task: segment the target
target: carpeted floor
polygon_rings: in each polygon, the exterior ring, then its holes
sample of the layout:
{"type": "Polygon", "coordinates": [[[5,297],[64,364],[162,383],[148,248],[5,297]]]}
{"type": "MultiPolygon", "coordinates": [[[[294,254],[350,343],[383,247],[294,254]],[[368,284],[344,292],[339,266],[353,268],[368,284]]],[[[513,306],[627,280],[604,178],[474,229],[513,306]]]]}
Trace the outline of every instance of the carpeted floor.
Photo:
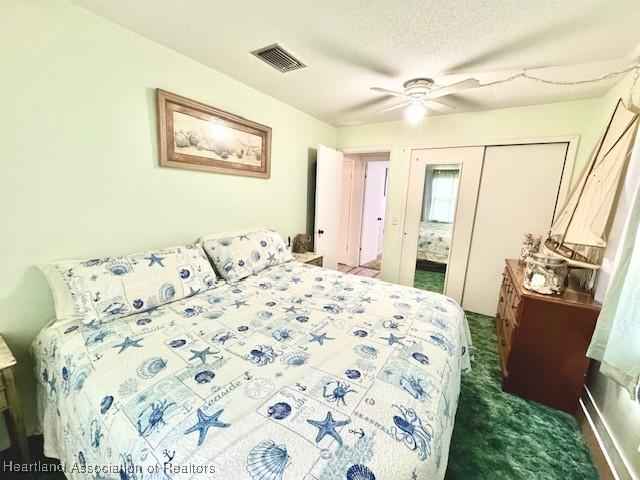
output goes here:
{"type": "Polygon", "coordinates": [[[414,287],[438,293],[444,293],[445,272],[416,268],[414,279],[414,287]]]}
{"type": "Polygon", "coordinates": [[[533,479],[597,480],[598,476],[575,418],[569,415],[502,392],[494,322],[494,318],[472,313],[467,313],[475,350],[475,358],[471,372],[463,377],[460,398],[453,435],[446,480],[492,479],[501,480],[533,479]]]}
{"type": "MultiPolygon", "coordinates": [[[[493,317],[467,312],[475,351],[475,358],[471,372],[463,377],[459,404],[450,452],[447,480],[470,480],[474,479],[493,480],[543,479],[582,480],[597,480],[598,476],[576,420],[571,416],[536,403],[502,392],[495,326],[493,317]]],[[[444,288],[445,273],[426,268],[416,268],[414,287],[441,293],[444,288]]]]}

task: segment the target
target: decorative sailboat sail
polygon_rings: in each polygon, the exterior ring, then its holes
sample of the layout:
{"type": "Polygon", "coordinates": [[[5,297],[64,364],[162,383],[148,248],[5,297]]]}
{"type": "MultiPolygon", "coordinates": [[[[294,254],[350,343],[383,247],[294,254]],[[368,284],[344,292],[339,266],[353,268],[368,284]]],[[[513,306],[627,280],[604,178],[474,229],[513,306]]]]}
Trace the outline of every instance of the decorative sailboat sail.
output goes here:
{"type": "Polygon", "coordinates": [[[566,259],[570,266],[582,268],[597,269],[601,264],[606,243],[606,239],[612,218],[612,209],[619,193],[621,181],[625,174],[634,143],[639,121],[639,113],[630,110],[619,100],[606,128],[596,144],[586,168],[552,226],[544,247],[548,252],[566,259]]]}

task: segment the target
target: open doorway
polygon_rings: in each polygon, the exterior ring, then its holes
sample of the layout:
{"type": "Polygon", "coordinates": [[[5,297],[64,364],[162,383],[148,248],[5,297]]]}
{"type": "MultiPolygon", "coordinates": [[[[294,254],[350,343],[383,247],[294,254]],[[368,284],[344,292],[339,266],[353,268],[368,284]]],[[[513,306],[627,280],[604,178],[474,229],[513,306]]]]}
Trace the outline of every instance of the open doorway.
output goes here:
{"type": "Polygon", "coordinates": [[[389,176],[389,152],[354,154],[345,155],[343,167],[341,214],[340,218],[341,228],[339,255],[339,271],[375,278],[380,274],[389,176]]]}

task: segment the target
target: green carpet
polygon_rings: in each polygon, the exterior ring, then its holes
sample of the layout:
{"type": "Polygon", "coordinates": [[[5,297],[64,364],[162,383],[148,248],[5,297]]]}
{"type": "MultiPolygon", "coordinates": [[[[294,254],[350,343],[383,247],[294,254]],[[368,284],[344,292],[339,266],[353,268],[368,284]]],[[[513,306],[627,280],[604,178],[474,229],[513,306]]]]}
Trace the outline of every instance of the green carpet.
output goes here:
{"type": "MultiPolygon", "coordinates": [[[[571,416],[536,403],[502,392],[495,326],[493,317],[467,312],[475,350],[475,358],[471,372],[463,377],[460,398],[453,435],[446,480],[468,480],[477,479],[495,480],[541,479],[584,480],[599,479],[575,418],[571,416]]],[[[444,288],[445,273],[427,268],[415,268],[414,287],[442,294],[444,288]]]]}
{"type": "Polygon", "coordinates": [[[501,378],[493,317],[467,312],[475,351],[475,359],[471,371],[463,377],[460,398],[453,435],[446,479],[451,480],[492,479],[597,480],[598,476],[575,418],[569,415],[538,404],[501,392],[501,378]]]}
{"type": "Polygon", "coordinates": [[[416,268],[414,279],[414,287],[438,293],[443,293],[444,289],[445,273],[437,271],[424,269],[416,268]]]}

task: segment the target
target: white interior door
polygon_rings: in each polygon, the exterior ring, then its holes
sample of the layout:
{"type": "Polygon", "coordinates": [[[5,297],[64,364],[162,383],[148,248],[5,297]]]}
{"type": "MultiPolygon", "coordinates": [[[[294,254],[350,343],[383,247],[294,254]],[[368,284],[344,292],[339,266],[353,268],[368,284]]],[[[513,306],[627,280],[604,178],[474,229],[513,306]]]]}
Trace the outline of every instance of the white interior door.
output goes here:
{"type": "Polygon", "coordinates": [[[384,223],[385,197],[384,192],[386,173],[388,162],[376,161],[368,161],[366,168],[364,198],[362,221],[359,265],[363,265],[376,259],[379,252],[379,239],[381,227],[384,223]]]}
{"type": "Polygon", "coordinates": [[[523,235],[529,233],[544,235],[551,225],[556,201],[559,195],[567,151],[568,143],[537,144],[490,146],[486,147],[484,164],[463,295],[462,306],[467,310],[488,315],[495,315],[505,258],[518,258],[523,235]]]}
{"type": "Polygon", "coordinates": [[[456,165],[460,169],[458,189],[448,262],[445,281],[444,294],[460,302],[463,294],[465,274],[473,229],[474,216],[483,160],[484,146],[472,147],[430,149],[412,150],[404,229],[399,277],[399,283],[412,286],[414,282],[418,241],[424,199],[426,170],[430,165],[456,165]]]}
{"type": "Polygon", "coordinates": [[[323,255],[323,267],[337,269],[340,241],[340,220],[343,170],[343,153],[320,144],[317,153],[316,184],[315,213],[315,225],[314,242],[316,252],[323,255]]]}
{"type": "Polygon", "coordinates": [[[384,228],[386,220],[386,208],[387,196],[388,182],[389,162],[385,162],[384,176],[383,195],[381,202],[381,221],[378,222],[378,254],[381,254],[383,250],[384,228]]]}

